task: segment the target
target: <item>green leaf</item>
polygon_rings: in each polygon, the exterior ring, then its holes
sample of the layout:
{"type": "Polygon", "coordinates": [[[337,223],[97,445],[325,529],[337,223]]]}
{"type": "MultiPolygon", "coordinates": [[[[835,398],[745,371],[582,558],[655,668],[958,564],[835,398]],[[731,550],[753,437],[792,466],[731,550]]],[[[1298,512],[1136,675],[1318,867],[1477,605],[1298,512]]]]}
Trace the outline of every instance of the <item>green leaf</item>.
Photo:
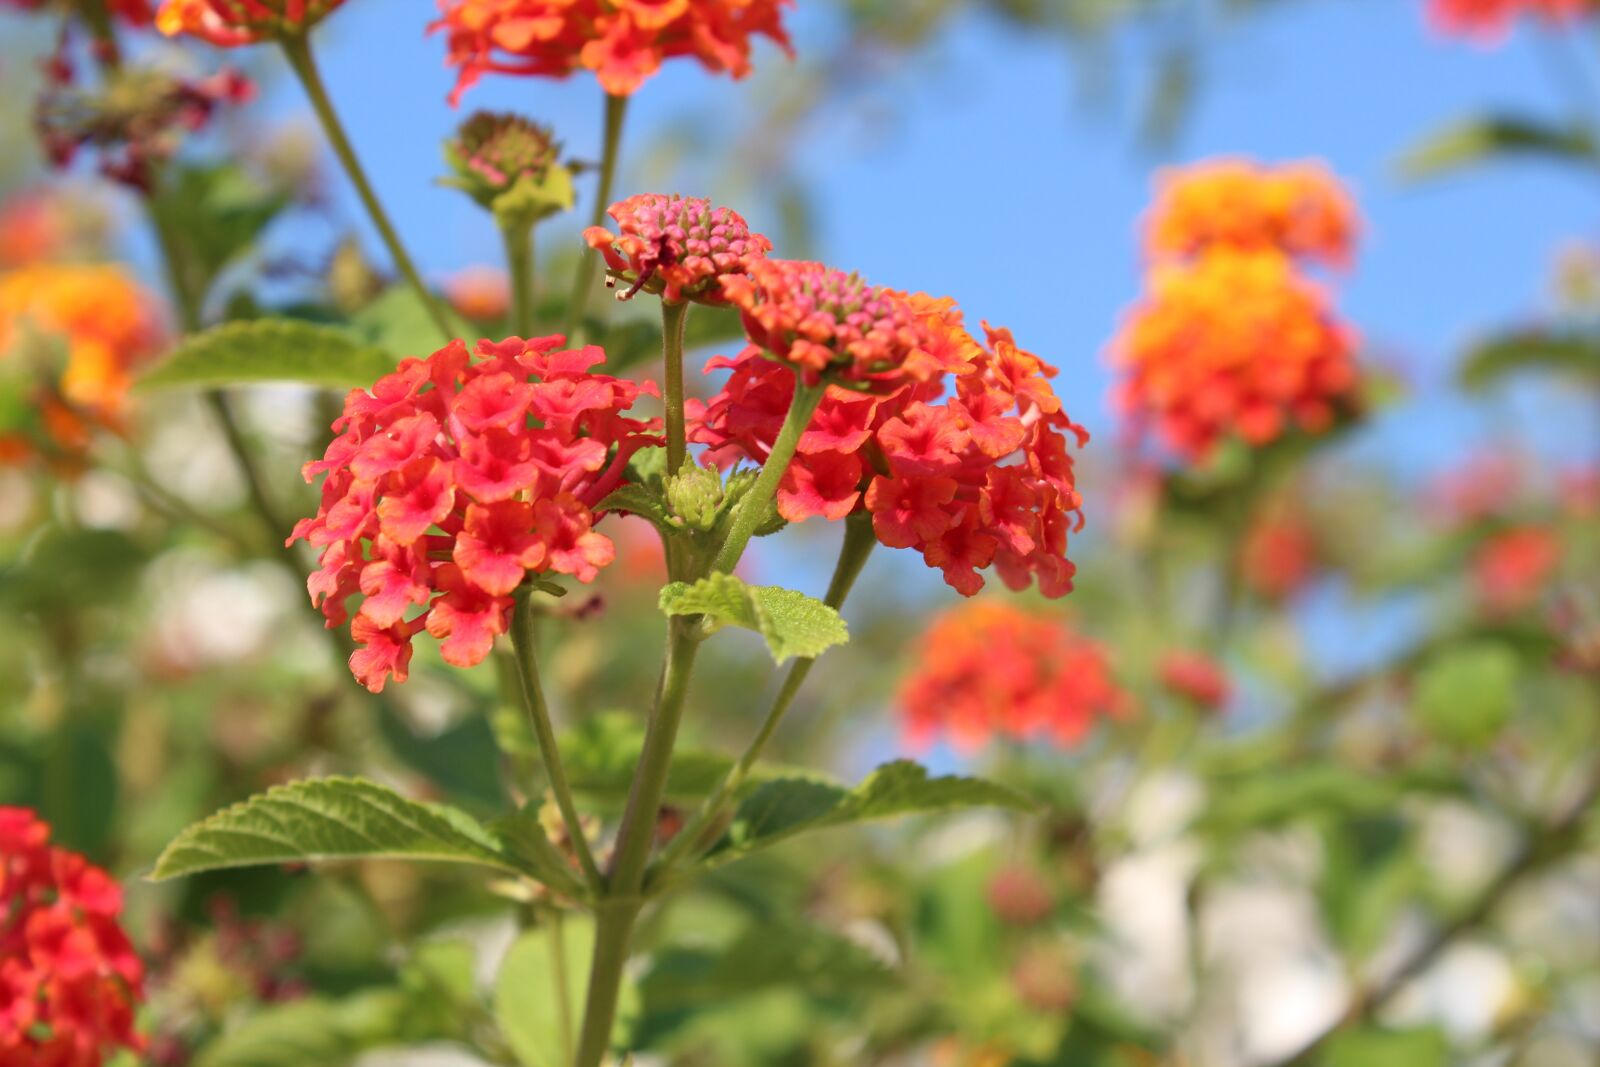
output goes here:
{"type": "Polygon", "coordinates": [[[1461,384],[1468,389],[1482,391],[1514,373],[1529,371],[1566,375],[1583,382],[1600,385],[1600,338],[1578,335],[1567,336],[1535,330],[1504,335],[1477,346],[1465,358],[1458,373],[1461,384]]]}
{"type": "Polygon", "coordinates": [[[226,323],[184,338],[168,356],[141,377],[141,388],[209,387],[270,382],[294,382],[333,388],[367,387],[396,367],[398,360],[384,350],[362,342],[346,329],[289,319],[259,319],[226,323]]]}
{"type": "Polygon", "coordinates": [[[960,776],[930,777],[926,769],[911,761],[901,760],[882,765],[853,790],[816,780],[785,778],[761,785],[739,804],[727,833],[710,854],[712,862],[726,862],[809,831],[907,814],[979,807],[994,807],[1026,812],[1034,810],[1033,802],[1010,788],[980,779],[960,776]]]}
{"type": "Polygon", "coordinates": [[[755,631],[763,636],[773,657],[780,663],[791,657],[815,658],[828,648],[848,641],[848,630],[838,612],[819,601],[797,591],[771,586],[750,586],[731,574],[715,574],[691,584],[672,583],[661,590],[659,608],[669,616],[703,615],[714,628],[731,625],[755,631]]]}
{"type": "Polygon", "coordinates": [[[1431,659],[1418,675],[1412,705],[1421,725],[1431,736],[1450,744],[1474,747],[1488,743],[1500,730],[1512,714],[1519,663],[1516,654],[1498,642],[1478,641],[1447,650],[1431,659]]]}
{"type": "Polygon", "coordinates": [[[606,496],[596,507],[596,513],[612,511],[623,512],[644,518],[665,533],[677,532],[678,526],[660,491],[642,484],[628,484],[619,487],[606,496]]]}
{"type": "Polygon", "coordinates": [[[215,814],[181,833],[158,859],[151,879],[159,881],[210,870],[266,864],[364,858],[385,858],[478,864],[512,873],[538,875],[489,830],[458,809],[407,800],[384,786],[354,778],[325,778],[281,785],[215,814]]]}
{"type": "Polygon", "coordinates": [[[1332,1038],[1320,1059],[1321,1067],[1443,1067],[1451,1061],[1450,1047],[1443,1033],[1432,1027],[1404,1030],[1382,1030],[1373,1026],[1343,1031],[1332,1038]]]}
{"type": "Polygon", "coordinates": [[[515,814],[492,824],[491,829],[500,837],[508,851],[515,855],[527,870],[533,871],[544,884],[576,898],[586,897],[586,891],[566,859],[551,842],[539,817],[538,807],[529,805],[515,814]]]}
{"type": "Polygon", "coordinates": [[[1474,117],[1458,121],[1432,134],[1410,150],[1400,162],[1401,175],[1413,179],[1433,178],[1494,160],[1529,157],[1591,164],[1598,158],[1593,137],[1583,126],[1557,126],[1522,116],[1503,115],[1474,117]]]}
{"type": "Polygon", "coordinates": [[[365,1051],[398,1043],[407,1035],[409,998],[396,990],[372,990],[339,1000],[312,997],[267,1007],[249,1016],[244,1022],[205,1047],[195,1060],[196,1067],[303,1067],[309,1063],[325,1067],[343,1067],[365,1051]]]}
{"type": "MultiPolygon", "coordinates": [[[[587,988],[595,935],[593,919],[567,912],[559,926],[547,924],[523,934],[508,951],[497,980],[494,996],[494,1010],[502,1035],[524,1067],[563,1067],[561,1008],[563,1001],[554,976],[564,973],[569,1032],[575,1035],[584,992],[587,988]]],[[[613,1030],[613,1048],[628,1038],[638,1014],[638,992],[633,983],[625,980],[613,1030]]]]}
{"type": "MultiPolygon", "coordinates": [[[[382,292],[355,313],[350,322],[350,332],[362,342],[399,357],[391,360],[391,367],[404,357],[424,357],[441,347],[442,341],[428,309],[412,287],[406,284],[396,284],[382,292]]],[[[444,310],[456,337],[475,337],[474,328],[446,306],[444,310]]]]}
{"type": "Polygon", "coordinates": [[[292,201],[284,190],[270,188],[237,166],[225,163],[205,166],[185,165],[172,169],[152,201],[152,210],[161,218],[180,251],[180,260],[190,271],[189,284],[198,295],[208,292],[220,271],[249,252],[266,229],[292,201]]]}

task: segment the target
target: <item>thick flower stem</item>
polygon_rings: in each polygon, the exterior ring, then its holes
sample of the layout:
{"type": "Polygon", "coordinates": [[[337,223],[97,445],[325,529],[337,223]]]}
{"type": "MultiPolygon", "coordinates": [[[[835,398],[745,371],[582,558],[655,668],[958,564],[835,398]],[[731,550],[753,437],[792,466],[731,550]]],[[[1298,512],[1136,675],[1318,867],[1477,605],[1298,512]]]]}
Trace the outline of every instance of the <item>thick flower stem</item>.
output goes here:
{"type": "Polygon", "coordinates": [[[605,884],[588,844],[561,757],[538,672],[534,635],[534,612],[529,591],[524,588],[516,594],[510,635],[518,664],[523,703],[536,736],[550,785],[569,837],[589,885],[597,891],[605,884]]]}
{"type": "Polygon", "coordinates": [[[533,335],[535,328],[535,310],[536,306],[533,226],[513,220],[502,227],[502,231],[511,289],[512,309],[512,332],[525,339],[533,335]]]}
{"type": "Polygon", "coordinates": [[[600,1067],[608,1048],[633,927],[643,901],[641,890],[657,830],[658,818],[699,641],[693,618],[671,618],[666,661],[625,812],[619,829],[608,884],[596,907],[597,927],[588,993],[576,1067],[600,1067]]]}
{"type": "MultiPolygon", "coordinates": [[[[793,702],[816,660],[808,658],[796,660],[791,666],[762,726],[741,757],[719,783],[697,813],[674,839],[657,864],[651,887],[671,877],[673,866],[688,854],[696,853],[711,842],[701,840],[720,820],[730,798],[735,797],[754,768],[793,702]]],[[[863,569],[877,540],[868,513],[853,514],[846,522],[844,540],[824,602],[836,610],[840,609],[863,569]]]]}
{"type": "Polygon", "coordinates": [[[664,393],[665,424],[668,474],[676,474],[682,466],[687,451],[685,409],[684,360],[685,330],[689,306],[687,302],[662,302],[663,329],[664,393]]]}
{"type": "Polygon", "coordinates": [[[739,505],[726,538],[712,565],[712,572],[731,572],[757,530],[768,517],[772,502],[799,444],[825,391],[825,385],[808,385],[797,379],[796,390],[784,422],[758,478],[739,505]]]}
{"type": "Polygon", "coordinates": [[[281,37],[280,42],[284,55],[304,89],[326,137],[357,192],[371,220],[388,250],[394,264],[414,290],[429,316],[445,340],[453,339],[454,332],[443,306],[425,284],[374,190],[334,109],[314,60],[308,36],[301,34],[281,37]]]}
{"type": "MultiPolygon", "coordinates": [[[[606,210],[612,200],[628,97],[608,94],[605,101],[603,144],[596,198],[591,213],[590,225],[597,226],[604,224],[606,210]]],[[[574,341],[582,329],[588,302],[595,283],[598,263],[595,255],[586,253],[580,256],[566,314],[566,335],[574,341]]]]}

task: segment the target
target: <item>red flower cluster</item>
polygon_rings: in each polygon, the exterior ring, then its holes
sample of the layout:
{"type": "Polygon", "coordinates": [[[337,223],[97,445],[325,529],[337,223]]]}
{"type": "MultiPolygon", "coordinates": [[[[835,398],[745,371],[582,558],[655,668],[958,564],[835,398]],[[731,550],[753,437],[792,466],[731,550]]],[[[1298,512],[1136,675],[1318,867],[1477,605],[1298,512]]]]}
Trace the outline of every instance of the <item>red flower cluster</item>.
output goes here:
{"type": "Polygon", "coordinates": [[[135,1008],[143,996],[143,967],[117,921],[123,904],[120,885],[80,855],[49,845],[50,829],[30,809],[0,806],[0,1063],[10,1067],[98,1067],[119,1049],[139,1050],[144,1042],[134,1029],[135,1008]]]}
{"type": "MultiPolygon", "coordinates": [[[[1068,535],[1083,526],[1068,438],[1083,446],[1088,434],[1067,416],[1049,383],[1056,370],[1017,346],[1008,331],[988,329],[982,346],[962,328],[960,314],[951,301],[883,293],[877,297],[918,341],[897,384],[882,394],[829,385],[777,493],[779,510],[791,522],[819,515],[835,520],[864,509],[871,512],[877,538],[892,548],[917,548],[958,592],[971,596],[985,584],[978,571],[993,565],[1010,588],[1026,588],[1035,577],[1046,596],[1060,596],[1071,590],[1074,567],[1066,557],[1068,535]]],[[[711,446],[708,456],[722,466],[744,458],[764,462],[788,409],[797,379],[790,369],[753,346],[734,359],[712,360],[707,369],[732,368],[732,377],[709,404],[690,402],[690,440],[711,446]]],[[[830,315],[815,329],[803,318],[806,346],[816,346],[837,320],[830,315]]],[[[749,336],[759,345],[785,339],[757,322],[749,336]]],[[[755,308],[795,306],[776,300],[755,308]]]]}
{"type": "Polygon", "coordinates": [[[586,229],[583,236],[590,247],[600,251],[613,275],[631,281],[631,287],[619,296],[625,300],[641,290],[659,293],[665,301],[674,303],[691,300],[707,303],[725,303],[720,283],[724,277],[745,276],[773,247],[766,237],[752,232],[742,216],[729,209],[712,206],[708,199],[642,193],[610,206],[607,213],[618,223],[619,235],[597,226],[586,229]]]}
{"type": "Polygon", "coordinates": [[[1527,608],[1541,596],[1549,580],[1560,565],[1563,554],[1562,543],[1554,531],[1538,526],[1522,526],[1508,529],[1494,535],[1480,545],[1473,560],[1473,573],[1480,601],[1487,610],[1496,614],[1510,614],[1527,608]]]}
{"type": "Polygon", "coordinates": [[[1165,176],[1148,237],[1149,250],[1160,258],[1152,265],[1146,298],[1131,311],[1111,349],[1111,362],[1122,374],[1117,400],[1138,427],[1151,426],[1169,448],[1188,459],[1203,460],[1220,439],[1235,433],[1254,446],[1269,443],[1295,424],[1313,433],[1327,429],[1340,411],[1353,405],[1358,381],[1354,332],[1335,318],[1325,294],[1301,274],[1294,257],[1344,261],[1355,226],[1348,204],[1330,177],[1307,164],[1272,171],[1229,162],[1165,176]]]}
{"type": "Polygon", "coordinates": [[[1040,616],[997,601],[985,600],[959,606],[937,619],[922,638],[915,666],[900,688],[899,699],[904,729],[911,744],[920,747],[944,737],[961,750],[974,750],[996,737],[1027,741],[1043,737],[1065,747],[1082,739],[1099,717],[1120,717],[1132,711],[1131,698],[1117,685],[1105,650],[1058,618],[1040,616]]]}
{"type": "Polygon", "coordinates": [[[460,68],[452,104],[486,72],[563,78],[580,69],[593,70],[607,94],[629,96],[669,58],[692,55],[708,69],[741,78],[750,72],[751,38],[762,34],[792,53],[782,22],[783,10],[792,0],[440,0],[441,18],[430,28],[446,32],[448,65],[460,68]]]}
{"type": "Polygon", "coordinates": [[[1171,693],[1192,702],[1202,710],[1213,711],[1222,707],[1228,702],[1231,692],[1231,684],[1226,672],[1214,659],[1200,652],[1175,650],[1163,655],[1158,668],[1161,684],[1171,693]]]}
{"type": "Polygon", "coordinates": [[[279,34],[305,32],[341,4],[344,0],[162,0],[155,19],[158,30],[169,36],[188,35],[200,38],[217,47],[235,47],[252,44],[279,34]]]}
{"type": "Polygon", "coordinates": [[[1281,601],[1300,591],[1315,575],[1321,555],[1314,527],[1290,511],[1265,514],[1252,524],[1240,547],[1240,574],[1244,585],[1257,595],[1271,601],[1281,601]]]}
{"type": "Polygon", "coordinates": [[[438,640],[447,663],[472,666],[486,658],[497,636],[506,632],[514,591],[528,574],[560,573],[588,582],[615,556],[613,542],[593,530],[596,505],[622,481],[628,460],[637,449],[657,442],[650,423],[623,415],[650,386],[592,372],[605,355],[597,346],[562,352],[563,337],[478,342],[476,362],[463,342],[456,340],[427,359],[408,359],[368,391],[352,391],[324,459],[305,465],[306,479],[327,472],[318,514],[297,524],[289,542],[304,539],[325,550],[307,586],[331,628],[347,621],[346,598],[359,592],[365,598],[350,627],[360,647],[349,661],[354,675],[373,692],[381,691],[389,675],[406,680],[413,635],[424,629],[438,640]]]}
{"type": "Polygon", "coordinates": [[[1442,33],[1465,36],[1491,42],[1502,39],[1515,19],[1520,16],[1537,17],[1551,23],[1568,22],[1595,10],[1593,0],[1429,0],[1428,15],[1430,23],[1442,33]]]}
{"type": "Polygon", "coordinates": [[[1145,252],[1151,259],[1186,258],[1214,246],[1281,251],[1291,256],[1321,260],[1339,267],[1349,262],[1359,224],[1354,207],[1339,181],[1320,162],[1305,162],[1266,167],[1246,159],[1220,159],[1185,169],[1169,169],[1157,176],[1157,199],[1145,223],[1145,252]]]}

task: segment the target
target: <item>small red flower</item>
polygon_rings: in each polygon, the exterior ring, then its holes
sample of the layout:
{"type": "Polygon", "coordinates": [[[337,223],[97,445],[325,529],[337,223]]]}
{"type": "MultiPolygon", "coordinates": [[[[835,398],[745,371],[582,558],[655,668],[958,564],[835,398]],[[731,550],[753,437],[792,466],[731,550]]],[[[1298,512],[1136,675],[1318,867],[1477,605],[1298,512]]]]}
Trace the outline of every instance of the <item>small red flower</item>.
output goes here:
{"type": "Polygon", "coordinates": [[[1595,9],[1592,0],[1429,0],[1427,12],[1430,24],[1443,34],[1462,36],[1493,44],[1504,38],[1514,21],[1520,17],[1530,17],[1554,24],[1571,22],[1595,9]]]}
{"type": "Polygon", "coordinates": [[[162,0],[154,18],[157,28],[167,36],[187,35],[197,37],[217,47],[235,47],[252,44],[273,36],[302,33],[314,26],[341,4],[344,0],[162,0]]]}
{"type": "Polygon", "coordinates": [[[1268,601],[1281,601],[1297,593],[1313,579],[1321,558],[1315,530],[1307,522],[1291,513],[1274,511],[1259,518],[1252,524],[1239,549],[1241,578],[1247,588],[1268,601]]]}
{"type": "Polygon", "coordinates": [[[1497,533],[1480,545],[1473,559],[1472,569],[1480,603],[1493,614],[1511,614],[1529,607],[1542,596],[1550,579],[1561,564],[1563,553],[1562,543],[1554,531],[1538,526],[1519,526],[1497,533]]]}
{"type": "Polygon", "coordinates": [[[742,78],[750,72],[751,38],[764,35],[792,54],[781,17],[792,0],[439,0],[441,16],[429,29],[446,33],[448,65],[458,68],[458,80],[450,98],[453,105],[485,72],[564,78],[579,70],[593,70],[607,94],[631,96],[669,57],[695,57],[706,69],[742,78]]]}
{"type": "Polygon", "coordinates": [[[135,1012],[143,997],[144,968],[119,924],[122,901],[121,888],[105,871],[88,863],[83,856],[49,844],[50,828],[28,809],[0,806],[0,1064],[48,1067],[99,1067],[120,1050],[140,1051],[145,1042],[135,1029],[135,1012]]]}
{"type": "Polygon", "coordinates": [[[425,360],[409,359],[371,388],[351,392],[324,459],[305,465],[307,479],[326,473],[318,514],[297,524],[289,542],[304,539],[324,549],[319,570],[308,579],[308,591],[331,627],[348,620],[347,599],[358,592],[364,597],[350,630],[360,648],[351,656],[350,669],[367,688],[380,692],[389,677],[406,681],[413,635],[424,630],[440,641],[441,655],[454,666],[481,663],[508,625],[513,593],[529,574],[563,573],[587,584],[615,557],[611,540],[593,530],[596,505],[621,482],[628,460],[637,449],[655,443],[652,424],[624,415],[640,394],[654,388],[592,372],[605,355],[596,347],[560,352],[561,337],[478,343],[475,360],[459,340],[425,360]]]}
{"type": "Polygon", "coordinates": [[[1060,619],[1033,614],[997,601],[982,600],[956,607],[938,618],[922,637],[913,668],[900,687],[899,703],[909,743],[921,747],[937,739],[947,739],[959,749],[971,751],[998,737],[1023,741],[1046,739],[1062,747],[1078,743],[1100,717],[1120,717],[1132,710],[1131,698],[1116,684],[1105,650],[1060,619]]]}
{"type": "Polygon", "coordinates": [[[628,299],[642,289],[661,294],[665,301],[675,303],[690,299],[706,303],[724,303],[720,283],[724,276],[745,274],[772,249],[768,238],[752,232],[743,217],[729,209],[712,206],[709,200],[643,193],[611,205],[607,212],[618,224],[619,235],[597,226],[588,228],[583,235],[590,247],[601,252],[612,275],[632,284],[619,298],[628,299]]]}
{"type": "MultiPolygon", "coordinates": [[[[952,304],[918,295],[882,294],[911,313],[923,376],[906,374],[872,394],[829,385],[778,491],[778,511],[791,522],[819,515],[832,520],[860,511],[870,512],[878,540],[892,548],[917,548],[957,591],[970,596],[985,584],[978,572],[993,566],[1010,588],[1022,589],[1036,581],[1045,596],[1061,596],[1070,590],[1074,568],[1066,557],[1068,535],[1083,525],[1069,441],[1081,447],[1088,435],[1066,416],[1048,381],[1057,372],[1017,346],[1007,330],[987,330],[983,345],[966,333],[952,304]]],[[[713,360],[710,369],[732,368],[732,375],[709,403],[690,402],[690,440],[710,446],[708,457],[725,466],[744,458],[762,463],[779,431],[795,387],[794,374],[754,346],[734,359],[713,360]]],[[[813,337],[824,336],[835,318],[818,316],[826,321],[811,328],[813,337]]],[[[751,339],[768,339],[758,323],[751,339]]]]}
{"type": "Polygon", "coordinates": [[[1231,693],[1231,683],[1225,671],[1214,659],[1202,653],[1191,651],[1175,650],[1167,653],[1161,659],[1158,670],[1162,685],[1173,694],[1193,702],[1199,708],[1206,711],[1215,711],[1227,704],[1231,693]]]}

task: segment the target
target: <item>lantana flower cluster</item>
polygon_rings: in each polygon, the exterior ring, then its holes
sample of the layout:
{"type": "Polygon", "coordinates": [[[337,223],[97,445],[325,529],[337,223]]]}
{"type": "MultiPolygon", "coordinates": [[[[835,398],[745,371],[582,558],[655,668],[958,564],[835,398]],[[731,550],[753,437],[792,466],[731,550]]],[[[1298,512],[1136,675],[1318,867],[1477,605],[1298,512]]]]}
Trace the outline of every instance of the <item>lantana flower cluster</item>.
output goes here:
{"type": "MultiPolygon", "coordinates": [[[[70,454],[82,451],[93,427],[119,428],[134,370],[160,350],[166,337],[157,301],[117,266],[39,263],[0,274],[0,357],[9,361],[3,376],[27,397],[26,410],[40,418],[50,446],[70,454]],[[65,360],[56,362],[57,345],[64,347],[65,360]],[[13,362],[34,356],[27,364],[13,362]]],[[[33,454],[41,443],[16,426],[0,426],[0,454],[13,458],[33,454]]]]}
{"type": "Polygon", "coordinates": [[[1145,298],[1129,312],[1110,350],[1111,361],[1121,377],[1116,399],[1138,430],[1151,429],[1169,449],[1188,460],[1204,460],[1222,438],[1236,435],[1252,445],[1266,445],[1296,426],[1308,432],[1322,432],[1355,403],[1359,382],[1354,331],[1335,315],[1326,292],[1302,272],[1308,259],[1342,263],[1348,258],[1355,224],[1343,196],[1322,172],[1302,164],[1274,171],[1225,160],[1166,177],[1146,234],[1151,261],[1145,298]]]}
{"type": "Polygon", "coordinates": [[[1491,615],[1508,615],[1524,610],[1541,599],[1562,563],[1564,552],[1562,542],[1555,530],[1543,525],[1524,524],[1498,531],[1485,540],[1474,553],[1471,568],[1479,602],[1491,615]]]}
{"type": "Polygon", "coordinates": [[[1503,38],[1518,17],[1532,17],[1551,24],[1569,22],[1595,10],[1594,0],[1429,0],[1428,11],[1429,23],[1443,33],[1463,36],[1487,42],[1495,42],[1503,38]]]}
{"type": "Polygon", "coordinates": [[[448,65],[458,68],[458,80],[451,97],[453,103],[486,72],[563,78],[582,69],[593,71],[607,94],[630,96],[671,57],[691,56],[712,72],[726,72],[738,79],[750,73],[752,38],[762,35],[791,51],[782,16],[792,0],[441,0],[441,17],[432,27],[446,35],[448,65]]]}
{"type": "Polygon", "coordinates": [[[331,628],[349,622],[358,648],[349,661],[356,678],[377,693],[389,678],[407,679],[414,634],[424,631],[439,640],[442,658],[456,666],[474,666],[488,655],[497,636],[507,631],[513,592],[528,575],[563,574],[588,583],[616,554],[611,540],[594,530],[597,504],[623,481],[628,460],[639,448],[659,442],[652,423],[625,415],[640,395],[655,388],[594,372],[605,355],[597,346],[563,351],[563,337],[478,342],[476,356],[457,340],[425,359],[408,359],[368,390],[351,391],[324,459],[305,465],[307,481],[326,473],[319,513],[297,524],[288,543],[303,539],[324,551],[307,587],[331,628]],[[363,598],[352,620],[346,602],[357,593],[363,598]]]}
{"type": "Polygon", "coordinates": [[[866,287],[822,268],[767,261],[747,280],[723,285],[744,311],[752,346],[735,358],[711,360],[707,369],[729,368],[733,374],[710,402],[690,404],[690,439],[709,446],[709,459],[726,466],[742,458],[763,462],[777,436],[798,380],[828,371],[827,388],[778,491],[778,511],[790,521],[870,512],[878,540],[889,547],[915,548],[961,593],[972,596],[985,584],[978,571],[993,566],[1010,588],[1025,588],[1036,578],[1043,594],[1057,597],[1071,590],[1074,567],[1066,558],[1067,536],[1083,525],[1069,442],[1081,447],[1088,434],[1068,417],[1049,383],[1056,370],[1017,346],[1008,330],[986,328],[982,345],[966,331],[954,302],[866,287]],[[816,293],[847,284],[857,287],[845,303],[817,301],[816,293]],[[810,277],[786,292],[782,281],[810,277]]]}
{"type": "Polygon", "coordinates": [[[277,35],[303,33],[342,4],[344,0],[162,0],[155,17],[156,27],[167,36],[195,36],[215,46],[228,48],[249,45],[277,35]]]}
{"type": "Polygon", "coordinates": [[[0,806],[0,1064],[33,1067],[99,1067],[120,1049],[139,1051],[144,1042],[135,1029],[135,1012],[143,997],[144,968],[119,924],[123,893],[116,881],[81,855],[50,845],[50,828],[28,809],[0,806]]]}
{"type": "Polygon", "coordinates": [[[900,687],[898,701],[906,738],[918,748],[942,739],[967,752],[997,739],[1020,741],[1046,740],[1063,747],[1079,743],[1100,719],[1126,716],[1134,707],[1130,696],[1117,683],[1105,648],[1076,631],[1066,620],[1033,613],[999,601],[984,599],[956,607],[939,617],[921,638],[913,667],[900,687]]]}
{"type": "Polygon", "coordinates": [[[626,281],[630,287],[618,296],[626,300],[641,290],[657,293],[669,303],[689,300],[712,304],[725,303],[724,280],[732,282],[753,271],[773,246],[765,236],[752,232],[744,218],[730,209],[713,206],[707,199],[643,193],[609,206],[608,213],[618,226],[616,235],[600,225],[584,231],[585,243],[602,254],[612,279],[626,281]]]}

